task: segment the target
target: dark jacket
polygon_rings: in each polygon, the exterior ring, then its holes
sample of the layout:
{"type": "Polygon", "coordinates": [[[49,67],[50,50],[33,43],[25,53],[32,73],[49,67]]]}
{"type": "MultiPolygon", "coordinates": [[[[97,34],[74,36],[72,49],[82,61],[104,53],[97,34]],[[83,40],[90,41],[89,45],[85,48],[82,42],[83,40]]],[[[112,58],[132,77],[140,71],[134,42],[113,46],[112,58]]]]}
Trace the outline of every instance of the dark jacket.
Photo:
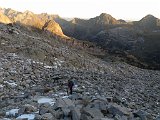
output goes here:
{"type": "Polygon", "coordinates": [[[70,80],[68,82],[68,87],[71,88],[74,86],[74,82],[70,80]]]}

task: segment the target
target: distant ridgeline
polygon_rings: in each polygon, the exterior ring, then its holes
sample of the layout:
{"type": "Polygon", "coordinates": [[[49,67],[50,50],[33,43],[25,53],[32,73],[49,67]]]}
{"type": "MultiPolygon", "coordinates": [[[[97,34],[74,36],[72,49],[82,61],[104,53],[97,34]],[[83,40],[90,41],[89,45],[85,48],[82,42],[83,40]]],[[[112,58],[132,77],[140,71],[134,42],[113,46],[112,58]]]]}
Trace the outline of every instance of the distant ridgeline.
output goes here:
{"type": "MultiPolygon", "coordinates": [[[[67,42],[68,41],[73,44],[77,46],[79,45],[87,47],[95,51],[96,56],[100,47],[104,49],[103,53],[107,50],[106,54],[111,53],[110,54],[118,56],[124,59],[128,63],[139,67],[153,69],[160,69],[160,48],[159,44],[160,34],[160,19],[157,18],[151,15],[148,15],[138,21],[128,22],[122,19],[118,20],[113,17],[109,14],[103,13],[98,16],[91,18],[87,20],[76,18],[70,21],[65,20],[57,15],[49,15],[46,13],[39,14],[35,14],[29,11],[25,11],[24,13],[20,12],[10,9],[0,9],[0,22],[5,23],[14,23],[18,24],[19,23],[28,27],[37,28],[43,31],[49,32],[56,36],[59,36],[63,40],[67,42]],[[82,42],[75,40],[77,39],[81,40],[82,42]],[[96,46],[100,46],[97,49],[96,46]],[[129,56],[134,56],[132,57],[128,57],[129,56]]],[[[92,53],[94,52],[89,52],[92,53]]]]}

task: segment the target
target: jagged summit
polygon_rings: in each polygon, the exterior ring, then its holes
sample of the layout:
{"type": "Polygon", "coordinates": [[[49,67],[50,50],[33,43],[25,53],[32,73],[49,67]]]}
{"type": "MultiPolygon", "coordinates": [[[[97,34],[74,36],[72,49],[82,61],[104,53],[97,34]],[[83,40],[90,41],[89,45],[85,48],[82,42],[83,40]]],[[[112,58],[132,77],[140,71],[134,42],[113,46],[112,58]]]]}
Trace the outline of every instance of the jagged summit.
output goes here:
{"type": "Polygon", "coordinates": [[[124,20],[122,19],[117,20],[122,24],[126,24],[127,22],[124,20]]]}
{"type": "Polygon", "coordinates": [[[101,13],[99,17],[105,18],[109,17],[113,17],[109,14],[105,13],[101,13]]]}
{"type": "Polygon", "coordinates": [[[94,18],[91,18],[90,21],[93,21],[97,23],[98,24],[104,25],[113,24],[118,24],[119,22],[114,18],[110,15],[106,13],[103,13],[98,16],[94,18]]]}
{"type": "Polygon", "coordinates": [[[40,13],[42,14],[38,14],[38,17],[42,19],[47,19],[52,20],[58,18],[59,18],[61,17],[57,14],[56,14],[52,15],[54,14],[51,15],[47,13],[40,13]]]}
{"type": "Polygon", "coordinates": [[[159,25],[159,19],[154,16],[150,14],[148,15],[147,15],[141,19],[138,23],[138,25],[144,28],[145,29],[156,29],[159,25]]]}
{"type": "Polygon", "coordinates": [[[22,14],[30,15],[34,15],[34,13],[28,10],[27,10],[22,14]]]}
{"type": "Polygon", "coordinates": [[[42,29],[45,30],[46,30],[58,35],[63,36],[63,33],[61,27],[60,28],[59,24],[52,20],[48,20],[50,21],[46,22],[42,29]],[[54,29],[53,30],[53,28],[54,28],[54,29]]]}
{"type": "Polygon", "coordinates": [[[151,19],[156,18],[156,17],[151,14],[149,14],[142,18],[143,19],[150,19],[153,18],[151,19]]]}
{"type": "Polygon", "coordinates": [[[159,18],[157,18],[154,16],[150,14],[147,15],[140,20],[140,22],[152,22],[152,23],[158,19],[159,18]]]}
{"type": "Polygon", "coordinates": [[[75,18],[70,21],[72,24],[81,24],[82,25],[86,23],[88,21],[83,19],[77,18],[75,18]]]}
{"type": "Polygon", "coordinates": [[[73,18],[70,22],[74,24],[75,24],[81,19],[77,18],[73,18]]]}

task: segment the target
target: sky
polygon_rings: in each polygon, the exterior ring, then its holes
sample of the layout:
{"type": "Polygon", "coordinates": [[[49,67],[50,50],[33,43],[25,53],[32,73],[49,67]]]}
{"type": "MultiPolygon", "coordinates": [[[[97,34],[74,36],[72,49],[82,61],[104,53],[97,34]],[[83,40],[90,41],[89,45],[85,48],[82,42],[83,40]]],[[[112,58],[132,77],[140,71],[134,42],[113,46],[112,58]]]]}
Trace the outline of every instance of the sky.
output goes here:
{"type": "Polygon", "coordinates": [[[11,8],[15,10],[22,11],[28,10],[33,12],[36,13],[42,13],[57,14],[61,16],[62,17],[71,18],[75,17],[82,18],[92,18],[101,14],[101,13],[105,13],[110,14],[117,19],[132,20],[140,20],[140,19],[148,14],[152,14],[156,17],[160,18],[160,0],[0,0],[0,7],[5,8],[11,8]]]}

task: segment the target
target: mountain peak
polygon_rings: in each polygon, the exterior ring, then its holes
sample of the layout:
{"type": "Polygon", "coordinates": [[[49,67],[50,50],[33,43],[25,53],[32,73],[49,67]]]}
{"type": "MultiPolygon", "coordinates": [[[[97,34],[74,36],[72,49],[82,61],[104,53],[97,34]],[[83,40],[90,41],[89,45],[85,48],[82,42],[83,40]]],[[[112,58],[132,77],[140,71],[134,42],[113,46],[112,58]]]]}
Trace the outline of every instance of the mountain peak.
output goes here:
{"type": "Polygon", "coordinates": [[[158,20],[156,19],[159,19],[154,16],[150,14],[147,15],[140,20],[142,22],[146,22],[146,21],[154,23],[152,22],[158,20]]]}
{"type": "Polygon", "coordinates": [[[73,18],[71,21],[71,23],[75,24],[81,20],[82,19],[77,18],[73,18]]]}
{"type": "Polygon", "coordinates": [[[114,18],[109,14],[105,13],[101,13],[99,17],[103,20],[112,19],[114,18]]]}
{"type": "Polygon", "coordinates": [[[158,20],[159,19],[154,16],[150,14],[147,15],[140,20],[138,24],[138,25],[144,29],[149,29],[149,30],[157,28],[157,26],[159,26],[158,20]]]}
{"type": "Polygon", "coordinates": [[[101,12],[100,17],[103,17],[112,16],[106,13],[102,13],[101,12]]]}
{"type": "Polygon", "coordinates": [[[150,14],[147,15],[143,18],[148,19],[156,19],[156,17],[150,14]]]}
{"type": "Polygon", "coordinates": [[[34,13],[30,11],[26,10],[24,13],[24,14],[33,15],[34,13]]]}
{"type": "Polygon", "coordinates": [[[100,15],[94,18],[90,18],[93,20],[98,24],[104,25],[113,24],[118,24],[119,22],[109,14],[105,13],[101,13],[100,15]]]}

